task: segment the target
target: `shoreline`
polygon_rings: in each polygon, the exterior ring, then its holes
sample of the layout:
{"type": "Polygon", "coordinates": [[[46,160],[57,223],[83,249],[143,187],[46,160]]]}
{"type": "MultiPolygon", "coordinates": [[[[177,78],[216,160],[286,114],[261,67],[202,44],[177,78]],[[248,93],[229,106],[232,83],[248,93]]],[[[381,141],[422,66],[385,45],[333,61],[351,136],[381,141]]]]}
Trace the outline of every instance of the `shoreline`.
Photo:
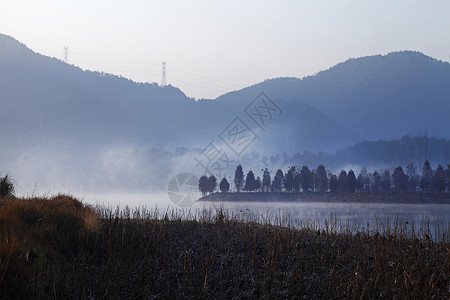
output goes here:
{"type": "Polygon", "coordinates": [[[352,193],[326,193],[304,192],[295,193],[283,192],[239,192],[241,193],[231,192],[221,193],[217,192],[203,197],[197,200],[199,202],[215,201],[230,202],[295,202],[299,203],[303,202],[342,203],[359,203],[412,204],[450,204],[450,193],[432,193],[428,194],[422,193],[398,193],[376,194],[352,193]]]}

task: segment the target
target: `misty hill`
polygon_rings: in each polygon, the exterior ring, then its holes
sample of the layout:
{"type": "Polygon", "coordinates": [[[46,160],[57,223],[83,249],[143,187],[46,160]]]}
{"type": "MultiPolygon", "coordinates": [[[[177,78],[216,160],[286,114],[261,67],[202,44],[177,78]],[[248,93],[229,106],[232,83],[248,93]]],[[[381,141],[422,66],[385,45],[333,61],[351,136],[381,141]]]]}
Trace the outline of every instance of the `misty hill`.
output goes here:
{"type": "MultiPolygon", "coordinates": [[[[57,142],[62,142],[70,144],[104,147],[108,145],[137,145],[141,147],[159,147],[172,149],[178,146],[204,147],[220,133],[234,118],[243,114],[243,107],[230,105],[215,101],[195,101],[173,86],[136,83],[122,77],[96,72],[86,71],[56,59],[37,54],[12,38],[4,35],[0,35],[0,135],[4,141],[9,140],[12,148],[57,142]]],[[[262,150],[264,145],[278,145],[273,151],[281,151],[316,150],[322,149],[332,151],[360,140],[358,136],[335,120],[307,104],[280,99],[279,104],[285,113],[258,142],[255,146],[262,150]]],[[[250,103],[259,92],[242,98],[243,103],[250,103]]]]}
{"type": "Polygon", "coordinates": [[[450,139],[427,138],[426,143],[423,136],[419,137],[404,136],[400,139],[387,141],[382,140],[376,141],[366,141],[360,142],[352,146],[341,149],[332,154],[321,152],[315,153],[307,151],[295,154],[283,161],[285,165],[301,165],[306,164],[313,168],[321,164],[336,172],[343,168],[347,169],[352,168],[359,171],[363,166],[372,170],[383,169],[387,168],[392,170],[399,165],[404,167],[413,162],[418,172],[420,172],[424,162],[427,158],[435,169],[439,163],[445,166],[450,163],[450,139]]]}
{"type": "Polygon", "coordinates": [[[154,137],[154,143],[161,144],[171,137],[169,129],[164,136],[157,134],[161,127],[155,128],[166,122],[168,129],[179,121],[179,115],[184,113],[195,101],[186,97],[180,90],[171,86],[161,87],[155,84],[139,84],[117,76],[95,72],[85,71],[56,59],[43,56],[35,53],[13,39],[2,35],[0,39],[0,79],[1,101],[2,137],[8,136],[28,140],[34,143],[36,138],[41,137],[47,141],[63,139],[67,141],[73,141],[105,144],[111,142],[142,142],[144,136],[154,137]]]}
{"type": "Polygon", "coordinates": [[[308,104],[331,117],[360,136],[368,140],[398,138],[407,133],[428,132],[432,136],[449,138],[450,130],[450,63],[436,60],[418,52],[403,51],[391,53],[387,55],[379,55],[354,59],[350,59],[327,70],[302,79],[292,78],[281,78],[269,80],[244,89],[226,94],[218,98],[219,102],[233,106],[238,104],[243,98],[249,97],[259,90],[263,90],[276,99],[299,101],[308,104]]]}
{"type": "Polygon", "coordinates": [[[181,171],[200,172],[193,157],[211,142],[220,143],[219,134],[238,116],[259,136],[242,157],[235,157],[234,162],[245,160],[244,156],[256,151],[260,155],[307,153],[323,151],[331,153],[365,140],[395,138],[410,132],[427,131],[430,136],[449,137],[450,120],[449,115],[450,76],[449,65],[416,52],[405,52],[349,60],[316,75],[302,79],[288,78],[272,79],[239,91],[228,93],[214,100],[194,100],[174,86],[160,86],[155,83],[137,83],[119,76],[84,70],[56,59],[37,54],[11,37],[0,34],[0,172],[10,172],[22,181],[28,175],[28,185],[54,186],[57,181],[60,186],[73,187],[78,179],[82,188],[103,186],[107,189],[126,185],[132,188],[154,186],[165,189],[168,175],[181,171]],[[244,109],[262,92],[267,93],[281,109],[281,116],[273,119],[265,130],[261,129],[245,115],[244,109]],[[193,150],[186,154],[173,152],[179,145],[193,150]]]}

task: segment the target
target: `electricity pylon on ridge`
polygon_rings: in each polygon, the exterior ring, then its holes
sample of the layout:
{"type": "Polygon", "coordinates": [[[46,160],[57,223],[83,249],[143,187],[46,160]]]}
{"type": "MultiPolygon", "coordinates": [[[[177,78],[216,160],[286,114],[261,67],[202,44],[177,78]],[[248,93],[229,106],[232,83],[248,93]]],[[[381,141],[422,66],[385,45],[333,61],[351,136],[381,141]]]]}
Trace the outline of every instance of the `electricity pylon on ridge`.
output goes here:
{"type": "Polygon", "coordinates": [[[166,76],[166,61],[162,61],[162,73],[161,86],[165,86],[167,85],[166,76]]]}
{"type": "Polygon", "coordinates": [[[64,62],[67,63],[68,63],[69,49],[69,47],[68,46],[64,46],[64,62]]]}

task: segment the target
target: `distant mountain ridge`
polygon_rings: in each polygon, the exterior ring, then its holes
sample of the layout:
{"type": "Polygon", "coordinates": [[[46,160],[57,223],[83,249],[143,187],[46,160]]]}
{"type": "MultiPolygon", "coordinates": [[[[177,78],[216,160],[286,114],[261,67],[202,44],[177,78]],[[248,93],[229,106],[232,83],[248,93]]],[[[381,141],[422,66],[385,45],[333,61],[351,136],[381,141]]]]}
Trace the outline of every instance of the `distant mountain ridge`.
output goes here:
{"type": "MultiPolygon", "coordinates": [[[[44,182],[50,185],[65,178],[64,183],[72,187],[75,178],[81,178],[91,186],[115,186],[126,183],[142,186],[151,181],[161,188],[165,179],[154,180],[153,174],[161,172],[167,175],[175,171],[199,172],[191,153],[188,159],[182,155],[171,156],[165,153],[181,146],[202,150],[213,141],[223,147],[219,136],[236,117],[243,118],[259,137],[246,150],[244,155],[251,157],[255,150],[260,155],[285,154],[289,156],[306,151],[332,153],[352,146],[365,140],[390,140],[408,133],[427,132],[429,136],[450,139],[450,64],[432,59],[420,53],[407,51],[347,60],[329,69],[303,79],[291,78],[271,79],[238,91],[231,92],[212,100],[195,100],[186,96],[181,90],[170,85],[162,87],[155,83],[137,83],[119,76],[84,70],[56,59],[37,54],[11,37],[0,34],[0,168],[0,172],[15,171],[19,178],[29,177],[29,183],[44,182]],[[244,110],[261,92],[265,92],[282,110],[281,116],[273,119],[265,132],[247,118],[244,110]],[[164,149],[155,163],[143,148],[153,153],[164,149]],[[140,170],[141,181],[136,179],[136,169],[140,170]],[[95,178],[85,177],[85,171],[95,178]]],[[[299,160],[307,159],[308,155],[300,155],[299,160]]],[[[243,160],[242,155],[234,160],[243,160]]]]}
{"type": "Polygon", "coordinates": [[[407,133],[414,133],[420,131],[428,132],[432,136],[449,138],[450,132],[450,64],[429,57],[419,52],[403,51],[386,54],[352,59],[318,73],[314,76],[309,76],[302,79],[292,78],[282,78],[272,79],[241,90],[228,93],[217,98],[219,102],[236,105],[243,96],[249,96],[259,90],[264,90],[275,98],[298,101],[308,104],[331,117],[367,140],[388,139],[393,137],[398,138],[407,133]]]}
{"type": "Polygon", "coordinates": [[[289,78],[280,78],[268,80],[241,90],[225,94],[212,101],[195,101],[173,86],[136,83],[121,77],[97,72],[85,71],[56,59],[37,54],[12,38],[0,34],[0,133],[3,139],[36,143],[37,139],[77,141],[82,144],[129,143],[145,146],[167,147],[184,146],[198,147],[215,138],[262,90],[279,103],[285,113],[274,125],[275,129],[258,139],[257,149],[265,145],[277,145],[279,152],[295,153],[303,150],[320,151],[334,151],[362,140],[371,140],[397,138],[407,133],[426,132],[431,136],[449,138],[450,132],[450,64],[433,59],[418,52],[405,51],[348,60],[329,69],[303,79],[289,78]]]}
{"type": "MultiPolygon", "coordinates": [[[[2,124],[0,131],[2,138],[22,144],[37,144],[39,139],[48,142],[55,140],[64,140],[69,143],[99,145],[119,143],[151,147],[173,148],[177,146],[187,146],[202,147],[211,141],[237,116],[242,113],[242,107],[229,105],[218,101],[195,101],[173,86],[136,83],[121,77],[97,72],[86,71],[58,60],[34,53],[24,45],[9,37],[0,35],[0,117],[2,124]]],[[[359,137],[328,116],[309,105],[279,99],[280,105],[286,112],[284,119],[280,119],[274,126],[279,132],[274,131],[258,141],[260,145],[267,144],[264,139],[271,140],[270,145],[287,146],[282,150],[292,152],[303,149],[315,150],[320,149],[332,150],[359,141],[359,137]],[[311,131],[308,124],[312,123],[311,117],[321,124],[311,131]],[[302,115],[302,119],[297,121],[294,111],[302,115]]],[[[260,92],[241,98],[248,104],[260,92]]]]}

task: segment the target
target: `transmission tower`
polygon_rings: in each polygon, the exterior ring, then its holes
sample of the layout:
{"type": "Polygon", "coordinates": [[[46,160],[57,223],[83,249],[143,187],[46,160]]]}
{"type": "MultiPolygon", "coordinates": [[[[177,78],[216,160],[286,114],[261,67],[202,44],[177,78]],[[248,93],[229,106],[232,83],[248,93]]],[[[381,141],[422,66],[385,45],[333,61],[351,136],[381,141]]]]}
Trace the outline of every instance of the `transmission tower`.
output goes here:
{"type": "Polygon", "coordinates": [[[64,62],[68,63],[69,48],[68,46],[64,46],[64,62]]]}
{"type": "Polygon", "coordinates": [[[162,73],[161,86],[165,86],[167,85],[166,76],[166,61],[162,61],[162,73]]]}

